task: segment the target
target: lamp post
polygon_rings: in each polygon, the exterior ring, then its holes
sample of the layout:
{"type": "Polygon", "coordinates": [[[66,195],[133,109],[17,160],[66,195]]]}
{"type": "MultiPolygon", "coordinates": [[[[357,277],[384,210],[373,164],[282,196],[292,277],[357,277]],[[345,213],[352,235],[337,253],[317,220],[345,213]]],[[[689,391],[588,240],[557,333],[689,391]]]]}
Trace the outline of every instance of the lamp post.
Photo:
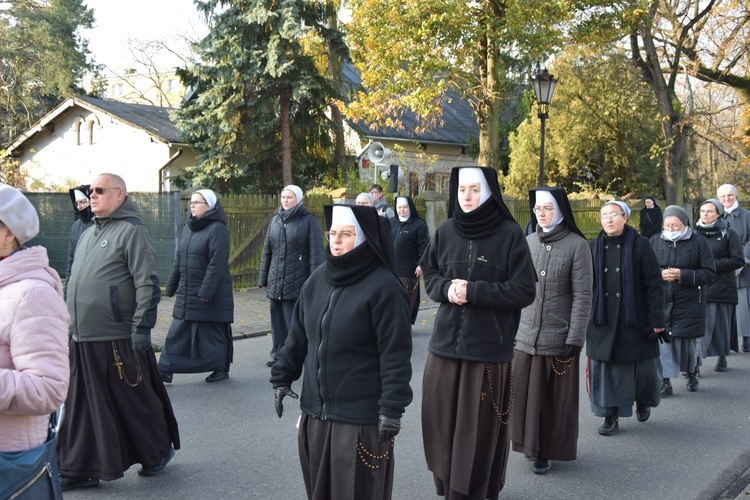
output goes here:
{"type": "Polygon", "coordinates": [[[558,80],[551,74],[545,69],[532,80],[538,105],[538,116],[541,121],[541,132],[540,155],[539,176],[538,183],[539,187],[544,185],[544,155],[545,133],[545,123],[548,116],[549,105],[552,98],[555,86],[558,80]]]}

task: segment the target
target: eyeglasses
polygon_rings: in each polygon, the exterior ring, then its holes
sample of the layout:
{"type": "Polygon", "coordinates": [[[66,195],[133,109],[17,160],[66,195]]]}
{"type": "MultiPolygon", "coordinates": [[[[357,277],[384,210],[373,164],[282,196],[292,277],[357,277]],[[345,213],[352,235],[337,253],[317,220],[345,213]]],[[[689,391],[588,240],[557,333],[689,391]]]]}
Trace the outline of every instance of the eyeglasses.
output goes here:
{"type": "Polygon", "coordinates": [[[120,187],[112,187],[106,188],[100,187],[96,187],[94,188],[89,188],[87,192],[87,193],[90,197],[94,192],[98,195],[103,195],[106,190],[119,189],[124,189],[120,187]]]}
{"type": "Polygon", "coordinates": [[[196,201],[192,201],[188,204],[192,207],[194,207],[201,204],[209,204],[206,202],[196,201]]]}
{"type": "Polygon", "coordinates": [[[347,241],[357,234],[350,231],[326,231],[325,234],[327,240],[332,241],[339,238],[343,241],[347,241]]]}
{"type": "Polygon", "coordinates": [[[601,215],[600,218],[603,222],[604,221],[609,219],[610,220],[622,215],[623,217],[624,215],[624,213],[612,213],[605,215],[601,215]]]}
{"type": "Polygon", "coordinates": [[[543,212],[547,214],[550,214],[555,211],[555,207],[544,207],[537,206],[533,207],[533,212],[536,214],[543,212]]]}

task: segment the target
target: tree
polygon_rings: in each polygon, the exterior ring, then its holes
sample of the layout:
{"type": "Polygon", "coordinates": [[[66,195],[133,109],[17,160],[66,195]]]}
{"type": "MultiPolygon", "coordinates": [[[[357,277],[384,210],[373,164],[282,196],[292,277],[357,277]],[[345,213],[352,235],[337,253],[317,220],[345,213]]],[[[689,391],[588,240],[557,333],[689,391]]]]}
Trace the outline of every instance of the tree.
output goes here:
{"type": "MultiPolygon", "coordinates": [[[[552,102],[548,124],[545,170],[549,185],[561,184],[570,192],[603,190],[620,194],[633,193],[663,196],[659,153],[662,149],[659,139],[660,124],[656,114],[653,94],[630,62],[627,54],[615,46],[603,51],[590,48],[577,49],[573,46],[556,60],[553,72],[560,80],[552,102]]],[[[539,158],[539,123],[529,95],[530,119],[524,122],[510,139],[511,159],[509,174],[505,180],[505,191],[516,197],[526,197],[528,190],[536,187],[539,158]]]]}
{"type": "Polygon", "coordinates": [[[86,40],[80,37],[79,29],[92,27],[94,19],[93,11],[84,5],[83,0],[21,0],[10,2],[10,9],[0,10],[0,144],[6,144],[34,123],[53,106],[71,94],[81,93],[76,83],[90,67],[86,40]]]}
{"type": "Polygon", "coordinates": [[[352,0],[352,20],[348,26],[353,62],[360,72],[364,88],[355,95],[346,112],[350,116],[387,127],[401,127],[399,117],[403,110],[410,110],[422,118],[424,127],[440,126],[440,105],[450,91],[463,95],[473,107],[479,127],[479,164],[500,168],[501,121],[500,113],[504,99],[517,98],[519,78],[525,81],[524,62],[548,48],[553,42],[542,37],[534,40],[535,45],[525,45],[518,29],[524,27],[509,21],[520,15],[516,3],[496,0],[483,0],[468,3],[462,0],[352,0]]]}
{"type": "Polygon", "coordinates": [[[262,183],[265,189],[280,186],[275,171],[280,165],[282,185],[292,183],[292,157],[296,157],[295,168],[301,175],[305,166],[321,165],[321,145],[330,143],[325,110],[334,95],[327,79],[316,67],[314,58],[303,50],[302,41],[309,36],[318,36],[323,45],[335,48],[338,53],[346,54],[342,33],[327,27],[325,10],[321,4],[299,0],[207,0],[195,2],[199,10],[209,21],[211,31],[194,49],[202,62],[178,72],[186,85],[195,87],[197,96],[177,112],[177,124],[198,153],[202,165],[192,170],[196,182],[236,185],[238,180],[262,183]]]}

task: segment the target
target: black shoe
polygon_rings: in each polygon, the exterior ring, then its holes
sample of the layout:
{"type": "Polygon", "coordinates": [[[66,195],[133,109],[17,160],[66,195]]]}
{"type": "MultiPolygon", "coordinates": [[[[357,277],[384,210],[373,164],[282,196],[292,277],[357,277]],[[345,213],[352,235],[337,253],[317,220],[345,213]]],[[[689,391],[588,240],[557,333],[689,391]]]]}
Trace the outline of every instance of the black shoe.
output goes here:
{"type": "Polygon", "coordinates": [[[164,383],[171,383],[173,379],[173,374],[171,373],[161,373],[161,379],[163,382],[164,383]]]}
{"type": "Polygon", "coordinates": [[[267,367],[271,367],[275,364],[276,360],[274,359],[270,359],[266,362],[266,365],[267,367]]]}
{"type": "Polygon", "coordinates": [[[611,435],[614,431],[618,429],[619,426],[618,421],[618,416],[616,415],[606,416],[603,424],[599,427],[598,432],[601,435],[607,435],[605,436],[611,435]]]}
{"type": "Polygon", "coordinates": [[[536,474],[545,474],[551,469],[552,465],[552,461],[544,458],[537,458],[535,462],[533,463],[532,467],[532,471],[536,474]]]}
{"type": "Polygon", "coordinates": [[[694,374],[689,374],[689,377],[686,385],[687,389],[691,392],[695,392],[698,390],[699,386],[699,381],[697,377],[696,378],[694,374]]]}
{"type": "Polygon", "coordinates": [[[227,372],[221,371],[215,371],[205,379],[206,382],[211,383],[220,381],[225,380],[229,378],[229,374],[227,372]]]}
{"type": "Polygon", "coordinates": [[[651,407],[643,406],[637,402],[636,407],[636,414],[638,422],[645,422],[649,419],[651,411],[651,407]]]}
{"type": "Polygon", "coordinates": [[[170,450],[167,455],[160,460],[156,465],[147,468],[145,467],[138,470],[138,474],[142,476],[153,476],[161,473],[169,462],[174,456],[175,452],[174,448],[170,448],[170,450]]]}
{"type": "Polygon", "coordinates": [[[727,369],[728,364],[727,363],[727,357],[725,356],[719,356],[719,358],[715,367],[715,371],[720,372],[725,372],[727,369]]]}
{"type": "Polygon", "coordinates": [[[94,487],[99,485],[100,480],[97,478],[85,478],[60,475],[60,478],[62,487],[62,491],[67,491],[72,489],[81,488],[94,487]]]}
{"type": "Polygon", "coordinates": [[[670,378],[664,378],[663,381],[661,388],[661,395],[662,397],[667,396],[669,396],[673,395],[673,389],[670,378]]]}
{"type": "Polygon", "coordinates": [[[743,337],[742,347],[742,351],[747,353],[750,352],[750,337],[743,337]]]}

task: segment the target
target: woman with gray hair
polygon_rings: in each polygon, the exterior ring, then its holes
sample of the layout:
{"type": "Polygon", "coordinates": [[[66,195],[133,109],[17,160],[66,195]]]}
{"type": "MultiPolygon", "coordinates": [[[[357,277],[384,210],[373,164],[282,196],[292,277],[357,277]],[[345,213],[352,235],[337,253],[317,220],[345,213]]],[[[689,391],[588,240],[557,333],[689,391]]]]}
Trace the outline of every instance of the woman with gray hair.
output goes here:
{"type": "Polygon", "coordinates": [[[719,356],[714,371],[723,372],[727,370],[727,356],[730,351],[733,313],[738,300],[735,271],[744,267],[744,258],[739,236],[728,227],[726,222],[722,217],[724,209],[720,201],[712,198],[705,201],[700,207],[700,220],[696,223],[695,232],[706,238],[714,258],[718,279],[706,288],[706,329],[700,348],[702,358],[719,356]]]}
{"type": "Polygon", "coordinates": [[[673,393],[671,378],[677,377],[681,371],[688,374],[687,389],[691,392],[696,392],[699,386],[698,376],[699,338],[705,336],[706,313],[705,300],[705,287],[716,280],[715,264],[711,250],[705,238],[693,232],[687,212],[681,206],[671,205],[664,210],[663,230],[661,234],[652,236],[651,243],[657,258],[661,271],[664,299],[664,309],[665,325],[672,339],[671,345],[660,346],[660,358],[663,376],[661,394],[665,396],[673,393]]]}
{"type": "Polygon", "coordinates": [[[664,330],[663,300],[658,263],[648,240],[627,224],[631,209],[623,201],[609,201],[599,210],[602,230],[590,244],[593,256],[594,284],[591,314],[586,339],[586,347],[589,360],[588,379],[591,409],[595,415],[606,419],[597,431],[602,435],[611,435],[619,428],[619,417],[631,417],[636,403],[636,415],[639,422],[648,421],[652,408],[660,404],[659,369],[659,342],[669,342],[664,330]]]}

